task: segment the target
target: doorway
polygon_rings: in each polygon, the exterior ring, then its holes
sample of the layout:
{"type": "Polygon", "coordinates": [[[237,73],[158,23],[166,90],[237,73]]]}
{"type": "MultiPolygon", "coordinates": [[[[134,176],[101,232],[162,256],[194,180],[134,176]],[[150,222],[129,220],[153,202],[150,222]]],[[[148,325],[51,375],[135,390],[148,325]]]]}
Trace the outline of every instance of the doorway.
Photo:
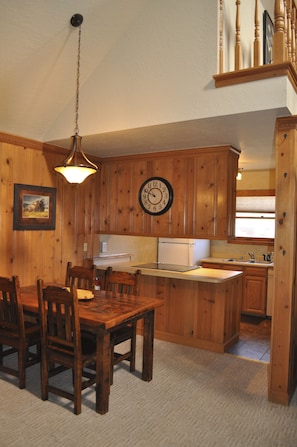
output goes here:
{"type": "Polygon", "coordinates": [[[270,362],[270,351],[271,329],[271,318],[262,318],[257,316],[241,315],[240,330],[239,341],[230,348],[227,353],[241,357],[268,363],[270,362]]]}

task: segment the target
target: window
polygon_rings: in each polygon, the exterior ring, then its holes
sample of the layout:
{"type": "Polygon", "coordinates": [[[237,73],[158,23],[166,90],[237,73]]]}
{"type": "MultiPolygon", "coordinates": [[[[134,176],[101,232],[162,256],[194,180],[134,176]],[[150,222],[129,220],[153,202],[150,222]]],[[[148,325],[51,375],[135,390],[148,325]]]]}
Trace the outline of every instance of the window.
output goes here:
{"type": "Polygon", "coordinates": [[[236,204],[235,238],[238,242],[242,241],[243,242],[266,243],[273,242],[275,234],[275,191],[268,190],[270,191],[237,191],[236,204]]]}

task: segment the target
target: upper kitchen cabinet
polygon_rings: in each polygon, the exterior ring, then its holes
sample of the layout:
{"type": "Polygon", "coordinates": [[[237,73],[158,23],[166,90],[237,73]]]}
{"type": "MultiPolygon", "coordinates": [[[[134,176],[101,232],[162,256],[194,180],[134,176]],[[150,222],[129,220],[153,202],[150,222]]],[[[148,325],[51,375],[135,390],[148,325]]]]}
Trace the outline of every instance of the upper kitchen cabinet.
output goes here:
{"type": "MultiPolygon", "coordinates": [[[[127,156],[103,159],[101,168],[100,207],[98,211],[99,215],[99,233],[197,238],[218,239],[226,239],[234,237],[235,223],[236,176],[238,168],[239,151],[229,146],[216,147],[127,156]],[[139,201],[139,195],[141,188],[146,181],[154,176],[169,182],[173,192],[173,200],[171,206],[165,206],[164,210],[157,208],[155,216],[145,211],[139,201]]],[[[158,191],[152,190],[151,195],[152,201],[158,202],[158,191]]]]}

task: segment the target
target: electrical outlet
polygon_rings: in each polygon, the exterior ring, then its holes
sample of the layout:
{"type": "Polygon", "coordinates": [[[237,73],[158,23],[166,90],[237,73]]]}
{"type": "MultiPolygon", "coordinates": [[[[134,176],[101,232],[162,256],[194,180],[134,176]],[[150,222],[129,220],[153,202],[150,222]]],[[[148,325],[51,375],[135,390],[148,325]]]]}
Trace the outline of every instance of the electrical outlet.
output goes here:
{"type": "Polygon", "coordinates": [[[101,245],[101,251],[102,253],[106,253],[107,251],[107,242],[102,242],[101,245]]]}
{"type": "Polygon", "coordinates": [[[88,244],[86,243],[84,243],[83,246],[83,251],[86,252],[87,252],[88,248],[88,244]]]}

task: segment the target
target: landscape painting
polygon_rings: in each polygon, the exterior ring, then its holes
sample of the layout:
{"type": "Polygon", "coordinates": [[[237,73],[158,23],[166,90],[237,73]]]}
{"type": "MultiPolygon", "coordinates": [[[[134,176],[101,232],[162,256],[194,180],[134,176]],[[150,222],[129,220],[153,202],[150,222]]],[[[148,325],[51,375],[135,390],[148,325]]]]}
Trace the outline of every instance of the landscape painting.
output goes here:
{"type": "Polygon", "coordinates": [[[55,229],[55,218],[56,196],[56,192],[55,188],[42,187],[38,186],[30,185],[14,184],[14,207],[13,230],[38,230],[42,229],[46,230],[55,229]]]}

